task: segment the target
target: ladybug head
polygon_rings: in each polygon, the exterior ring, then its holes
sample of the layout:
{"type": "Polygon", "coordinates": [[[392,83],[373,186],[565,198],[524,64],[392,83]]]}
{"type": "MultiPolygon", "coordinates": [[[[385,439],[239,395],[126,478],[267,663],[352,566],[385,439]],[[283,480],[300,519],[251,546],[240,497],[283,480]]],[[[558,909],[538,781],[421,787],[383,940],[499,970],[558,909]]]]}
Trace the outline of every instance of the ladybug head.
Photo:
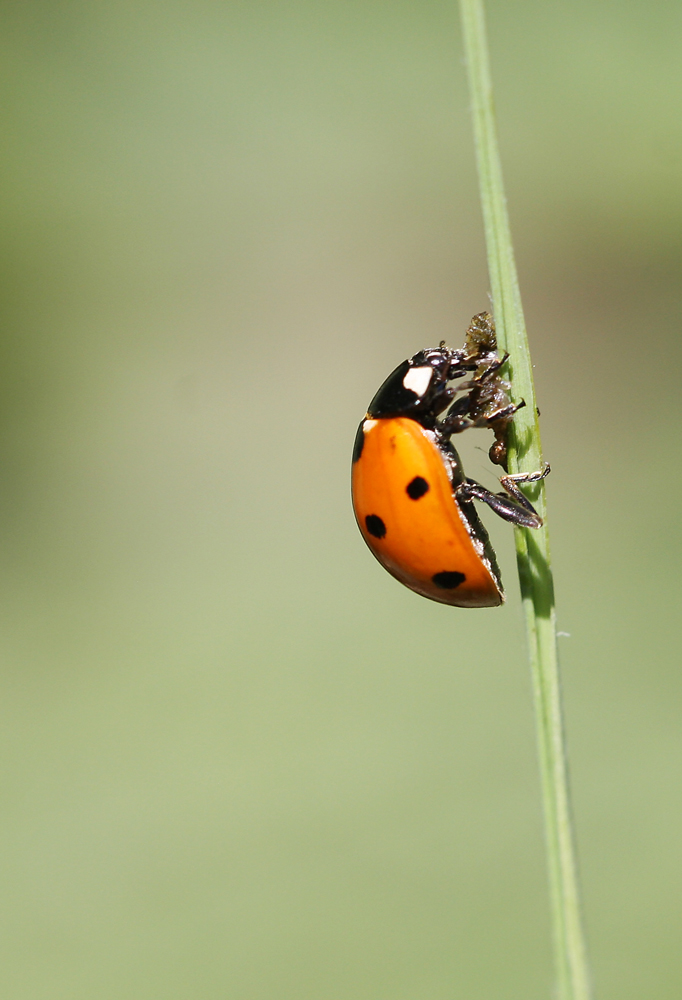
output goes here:
{"type": "Polygon", "coordinates": [[[448,381],[465,373],[461,367],[463,352],[449,349],[442,345],[438,348],[422,350],[401,364],[386,379],[370,403],[367,415],[371,418],[382,418],[404,416],[414,419],[426,426],[433,426],[436,418],[450,403],[455,391],[447,388],[448,381]]]}

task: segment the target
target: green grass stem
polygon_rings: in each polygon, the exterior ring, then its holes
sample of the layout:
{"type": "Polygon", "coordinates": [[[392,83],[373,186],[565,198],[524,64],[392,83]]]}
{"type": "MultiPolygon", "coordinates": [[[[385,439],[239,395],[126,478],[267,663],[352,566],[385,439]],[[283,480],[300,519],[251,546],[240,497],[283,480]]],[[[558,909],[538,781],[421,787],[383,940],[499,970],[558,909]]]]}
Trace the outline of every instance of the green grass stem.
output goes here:
{"type": "MultiPolygon", "coordinates": [[[[547,524],[544,482],[527,489],[546,523],[539,530],[515,529],[518,569],[531,666],[545,822],[558,1000],[590,1000],[591,990],[581,912],[570,807],[568,774],[557,655],[554,595],[547,524]]],[[[509,352],[508,370],[514,399],[524,398],[526,405],[514,418],[508,442],[510,472],[532,471],[542,468],[542,452],[531,362],[507,212],[496,129],[483,0],[459,0],[472,108],[477,160],[494,314],[500,348],[509,352]]]]}

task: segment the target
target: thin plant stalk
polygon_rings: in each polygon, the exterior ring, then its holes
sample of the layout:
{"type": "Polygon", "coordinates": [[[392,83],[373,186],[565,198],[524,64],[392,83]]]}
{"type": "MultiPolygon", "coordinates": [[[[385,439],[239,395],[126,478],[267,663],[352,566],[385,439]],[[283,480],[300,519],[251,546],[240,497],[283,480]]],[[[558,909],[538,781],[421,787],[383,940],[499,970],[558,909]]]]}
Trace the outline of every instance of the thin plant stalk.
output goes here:
{"type": "MultiPolygon", "coordinates": [[[[532,676],[547,848],[558,1000],[590,1000],[591,988],[582,920],[570,807],[568,773],[557,656],[555,610],[545,498],[544,482],[533,486],[531,496],[545,523],[539,530],[515,528],[517,560],[532,676]]],[[[514,399],[524,398],[526,406],[515,415],[508,442],[510,473],[542,469],[542,453],[532,369],[508,218],[496,129],[483,0],[459,0],[472,108],[477,161],[494,315],[500,347],[510,353],[508,368],[514,399]]]]}

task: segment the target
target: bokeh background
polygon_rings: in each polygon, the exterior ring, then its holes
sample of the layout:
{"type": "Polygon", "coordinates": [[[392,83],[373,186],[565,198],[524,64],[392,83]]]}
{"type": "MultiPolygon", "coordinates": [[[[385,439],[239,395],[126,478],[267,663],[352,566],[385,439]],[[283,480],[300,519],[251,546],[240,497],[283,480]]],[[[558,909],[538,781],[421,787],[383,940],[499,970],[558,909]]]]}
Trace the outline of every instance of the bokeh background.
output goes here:
{"type": "MultiPolygon", "coordinates": [[[[434,605],[403,589],[374,562],[356,530],[348,500],[349,458],[356,425],[379,382],[403,358],[444,338],[457,345],[472,314],[488,306],[488,286],[455,2],[135,0],[2,3],[2,319],[0,407],[3,770],[1,990],[7,1000],[490,1000],[549,998],[551,963],[540,804],[530,692],[509,528],[488,518],[510,596],[505,609],[474,612],[434,605]]],[[[682,8],[677,2],[489,0],[488,12],[503,155],[551,477],[548,486],[569,740],[587,925],[600,1000],[678,999],[682,993],[682,679],[679,667],[680,316],[682,245],[682,8]]],[[[493,486],[484,431],[462,442],[468,473],[493,486]]]]}

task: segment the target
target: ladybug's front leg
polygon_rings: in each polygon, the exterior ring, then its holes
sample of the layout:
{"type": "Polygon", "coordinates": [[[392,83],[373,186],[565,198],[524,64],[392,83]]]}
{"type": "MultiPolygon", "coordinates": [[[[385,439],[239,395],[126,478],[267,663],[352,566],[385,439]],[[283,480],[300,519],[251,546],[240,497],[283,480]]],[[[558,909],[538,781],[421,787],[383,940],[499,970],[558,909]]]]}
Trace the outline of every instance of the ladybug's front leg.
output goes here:
{"type": "Polygon", "coordinates": [[[470,399],[468,395],[465,395],[454,402],[443,419],[437,422],[437,429],[445,438],[449,438],[452,434],[461,432],[475,426],[475,423],[468,415],[470,407],[470,399]]]}
{"type": "Polygon", "coordinates": [[[474,377],[467,382],[459,384],[458,391],[463,391],[482,386],[497,373],[502,366],[506,363],[509,358],[509,353],[505,352],[501,357],[495,354],[487,356],[476,364],[474,377]]]}
{"type": "MultiPolygon", "coordinates": [[[[475,427],[496,429],[495,425],[502,421],[508,422],[518,410],[526,405],[524,399],[516,404],[510,402],[488,413],[475,412],[475,405],[470,394],[462,397],[453,404],[444,418],[439,422],[438,427],[442,434],[447,436],[475,427]],[[473,410],[475,415],[467,417],[473,410]]],[[[503,464],[499,462],[495,464],[503,464]]]]}
{"type": "Polygon", "coordinates": [[[520,527],[539,528],[543,523],[541,518],[533,506],[516,484],[521,483],[537,482],[545,478],[550,472],[550,465],[546,463],[543,470],[531,473],[521,473],[502,477],[500,481],[507,494],[494,493],[472,480],[468,479],[454,490],[455,499],[466,502],[475,499],[485,503],[502,518],[520,527]]]}

